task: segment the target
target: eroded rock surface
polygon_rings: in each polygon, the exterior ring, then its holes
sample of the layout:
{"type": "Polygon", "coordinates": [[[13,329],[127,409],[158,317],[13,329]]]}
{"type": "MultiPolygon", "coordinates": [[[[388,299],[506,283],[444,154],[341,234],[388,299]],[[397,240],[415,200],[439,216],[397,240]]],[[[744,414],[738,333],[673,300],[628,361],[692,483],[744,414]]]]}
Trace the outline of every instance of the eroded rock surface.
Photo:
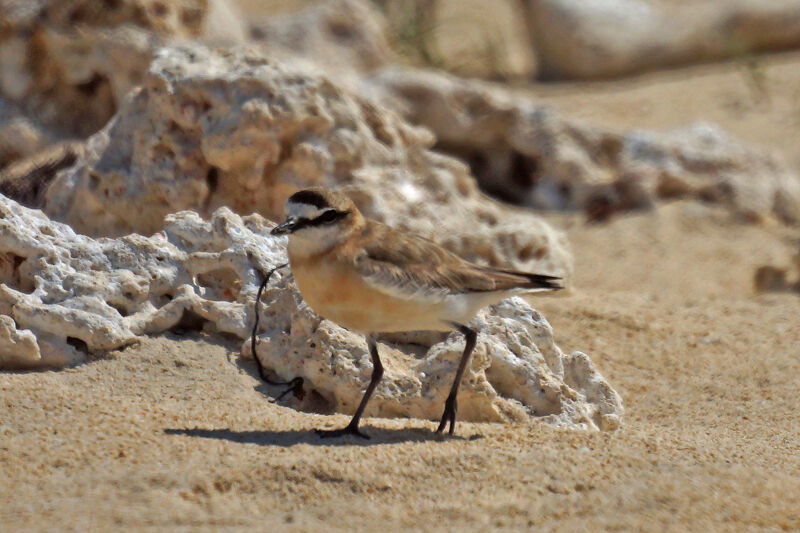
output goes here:
{"type": "Polygon", "coordinates": [[[800,44],[800,0],[744,0],[677,2],[642,0],[521,0],[532,43],[538,58],[541,77],[552,79],[578,79],[611,77],[647,71],[677,65],[740,57],[753,52],[797,48],[800,44]]]}
{"type": "Polygon", "coordinates": [[[272,218],[282,217],[285,199],[297,189],[315,185],[344,187],[366,216],[434,239],[467,259],[560,275],[568,275],[572,263],[563,236],[532,214],[510,211],[483,195],[464,163],[428,150],[434,139],[427,130],[411,126],[394,113],[339,86],[317,72],[302,70],[246,53],[214,51],[194,46],[162,49],[151,66],[142,89],[134,93],[110,123],[86,143],[85,154],[72,168],[62,171],[48,190],[45,212],[87,234],[115,236],[133,231],[148,234],[159,230],[166,214],[190,208],[206,215],[223,204],[240,213],[258,212],[272,218]]]}
{"type": "Polygon", "coordinates": [[[0,360],[1,366],[60,366],[84,360],[86,354],[118,348],[135,341],[138,335],[161,332],[178,324],[188,311],[214,324],[217,331],[245,337],[249,332],[247,303],[254,295],[241,292],[243,283],[250,289],[259,281],[252,264],[266,253],[283,254],[280,244],[273,239],[260,237],[253,230],[266,234],[266,221],[257,216],[243,220],[222,208],[210,222],[204,222],[194,213],[181,213],[170,217],[166,229],[149,238],[134,234],[118,239],[94,239],[78,234],[67,225],[51,221],[39,211],[27,209],[4,196],[0,197],[0,313],[10,316],[14,323],[4,323],[4,339],[17,339],[17,346],[30,337],[24,331],[33,332],[38,343],[26,351],[19,347],[0,360]]]}
{"type": "Polygon", "coordinates": [[[160,46],[183,39],[212,37],[218,42],[236,42],[244,38],[243,24],[223,0],[115,0],[104,2],[93,0],[0,0],[0,94],[20,104],[50,127],[66,135],[86,136],[96,131],[106,123],[126,94],[141,82],[155,50],[160,46]],[[207,20],[213,16],[213,25],[207,20]]]}
{"type": "MultiPolygon", "coordinates": [[[[0,367],[61,366],[82,361],[88,352],[102,352],[134,342],[142,334],[155,334],[192,320],[204,323],[207,331],[243,338],[242,353],[249,354],[254,298],[264,271],[286,261],[285,240],[268,235],[273,225],[258,215],[241,217],[222,207],[207,222],[191,211],[170,215],[164,230],[149,238],[135,235],[115,239],[78,236],[72,229],[0,195],[0,367]]],[[[583,353],[563,354],[554,343],[552,330],[546,320],[522,300],[514,297],[482,312],[475,322],[479,331],[478,345],[462,385],[459,400],[459,416],[461,420],[525,421],[534,416],[564,426],[612,430],[619,426],[622,407],[620,399],[583,353]]],[[[257,354],[267,369],[284,378],[304,377],[309,397],[321,398],[329,409],[352,414],[372,371],[364,338],[317,317],[303,302],[288,272],[278,271],[265,293],[257,354]]],[[[379,345],[388,370],[369,407],[369,415],[439,418],[464,343],[462,336],[413,336],[393,335],[379,345]]]]}
{"type": "Polygon", "coordinates": [[[250,23],[250,35],[268,57],[296,61],[300,58],[314,63],[331,74],[354,73],[369,71],[390,62],[395,57],[388,42],[386,21],[378,10],[366,0],[328,0],[293,13],[263,17],[250,23]]]}
{"type": "Polygon", "coordinates": [[[495,195],[519,204],[550,209],[586,209],[592,218],[601,219],[618,210],[646,207],[663,198],[693,197],[726,205],[734,212],[748,218],[776,217],[788,222],[800,222],[800,178],[777,153],[749,147],[734,140],[712,124],[696,124],[668,132],[629,131],[618,132],[567,118],[552,109],[498,87],[429,71],[387,68],[367,80],[365,90],[383,92],[383,101],[401,111],[411,122],[430,128],[438,139],[437,149],[456,155],[467,161],[484,188],[495,195]]]}

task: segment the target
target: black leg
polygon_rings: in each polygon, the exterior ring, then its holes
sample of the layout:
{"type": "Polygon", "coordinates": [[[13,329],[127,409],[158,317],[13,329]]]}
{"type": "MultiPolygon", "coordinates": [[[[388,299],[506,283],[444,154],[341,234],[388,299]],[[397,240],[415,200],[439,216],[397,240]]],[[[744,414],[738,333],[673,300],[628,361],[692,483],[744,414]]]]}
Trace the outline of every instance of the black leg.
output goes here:
{"type": "Polygon", "coordinates": [[[369,439],[369,436],[359,431],[358,426],[364,410],[374,390],[383,376],[384,370],[379,357],[377,346],[375,339],[371,335],[367,337],[367,341],[373,365],[373,369],[370,382],[362,399],[358,407],[349,424],[344,428],[336,430],[316,430],[316,433],[322,438],[328,438],[337,437],[350,434],[358,436],[365,439],[369,439]]]}
{"type": "Polygon", "coordinates": [[[461,358],[454,382],[445,403],[445,407],[440,424],[435,432],[441,433],[449,421],[449,434],[453,435],[455,426],[457,407],[457,394],[463,374],[465,370],[471,354],[476,345],[477,337],[477,333],[473,330],[463,325],[456,324],[457,329],[465,335],[466,342],[464,351],[461,358]]]}
{"type": "Polygon", "coordinates": [[[251,350],[259,372],[259,375],[263,381],[270,385],[279,386],[287,385],[287,389],[282,392],[274,401],[278,401],[291,391],[298,397],[302,397],[304,378],[297,377],[287,382],[273,380],[268,377],[256,353],[256,337],[259,320],[259,306],[261,295],[274,272],[279,269],[288,266],[288,263],[276,266],[268,272],[258,290],[254,306],[254,325],[252,330],[251,343],[251,350]]]}

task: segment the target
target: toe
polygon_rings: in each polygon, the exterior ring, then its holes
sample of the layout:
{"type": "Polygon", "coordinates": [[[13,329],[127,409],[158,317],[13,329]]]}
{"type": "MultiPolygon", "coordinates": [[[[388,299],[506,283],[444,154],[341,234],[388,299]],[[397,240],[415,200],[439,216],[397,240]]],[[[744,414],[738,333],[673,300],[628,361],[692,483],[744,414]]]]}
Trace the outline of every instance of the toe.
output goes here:
{"type": "Polygon", "coordinates": [[[318,429],[314,430],[317,435],[322,439],[339,437],[349,435],[353,435],[361,438],[367,440],[371,437],[363,433],[356,427],[347,426],[347,427],[341,429],[331,430],[324,430],[318,429]]]}

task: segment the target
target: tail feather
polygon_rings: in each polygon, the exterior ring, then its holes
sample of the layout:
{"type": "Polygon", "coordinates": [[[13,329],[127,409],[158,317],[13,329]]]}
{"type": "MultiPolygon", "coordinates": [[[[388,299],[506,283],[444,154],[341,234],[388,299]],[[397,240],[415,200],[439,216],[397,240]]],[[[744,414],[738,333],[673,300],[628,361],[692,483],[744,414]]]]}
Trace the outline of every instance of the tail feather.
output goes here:
{"type": "Polygon", "coordinates": [[[563,288],[562,278],[556,276],[528,273],[511,270],[492,268],[483,268],[482,270],[487,273],[492,274],[495,279],[495,290],[520,288],[525,289],[558,290],[563,288]]]}
{"type": "Polygon", "coordinates": [[[525,287],[555,290],[563,289],[562,279],[560,277],[540,274],[516,273],[517,275],[521,275],[528,279],[529,284],[525,287]]]}

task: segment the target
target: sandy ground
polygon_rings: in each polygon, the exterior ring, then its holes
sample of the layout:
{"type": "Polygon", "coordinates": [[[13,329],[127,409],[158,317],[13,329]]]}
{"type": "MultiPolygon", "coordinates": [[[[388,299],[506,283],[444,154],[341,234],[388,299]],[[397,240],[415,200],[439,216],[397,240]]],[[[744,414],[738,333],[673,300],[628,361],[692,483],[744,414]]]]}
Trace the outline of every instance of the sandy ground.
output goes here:
{"type": "Polygon", "coordinates": [[[798,237],[788,229],[732,225],[723,213],[687,202],[623,218],[602,226],[586,226],[576,217],[557,217],[554,221],[569,231],[577,258],[576,290],[566,296],[539,299],[539,307],[554,325],[562,348],[585,350],[623,397],[627,408],[623,429],[612,434],[557,430],[544,425],[458,424],[458,439],[438,439],[432,421],[367,419],[372,441],[320,441],[309,430],[346,423],[347,417],[301,413],[270,403],[250,361],[239,360],[237,345],[220,345],[202,337],[145,339],[140,345],[63,372],[0,373],[2,408],[0,415],[0,522],[4,531],[59,530],[90,531],[151,529],[289,531],[508,529],[721,531],[800,529],[800,448],[797,404],[800,393],[800,298],[792,294],[753,295],[752,270],[764,262],[782,263],[798,237]]]}
{"type": "MultiPolygon", "coordinates": [[[[389,531],[524,529],[567,531],[627,530],[693,531],[800,530],[800,295],[753,293],[753,270],[764,264],[784,265],[800,245],[800,231],[776,226],[740,225],[721,212],[695,203],[675,203],[653,212],[632,214],[603,225],[585,225],[579,215],[547,217],[568,232],[576,258],[575,289],[568,294],[536,301],[553,325],[562,349],[585,351],[622,396],[627,407],[622,430],[610,434],[560,430],[536,423],[524,426],[458,423],[458,438],[436,438],[434,421],[367,419],[371,441],[319,441],[309,430],[345,424],[347,417],[302,413],[268,402],[272,390],[258,382],[252,362],[238,358],[238,344],[221,344],[204,336],[155,338],[74,369],[57,372],[0,373],[0,531],[136,531],[159,530],[346,531],[379,529],[389,531]]],[[[572,114],[619,127],[668,127],[699,119],[715,120],[744,139],[776,147],[797,163],[800,55],[761,60],[764,88],[752,89],[740,63],[695,68],[605,84],[537,86],[529,90],[572,114]],[[765,103],[753,94],[770,94],[765,103]]]]}
{"type": "Polygon", "coordinates": [[[680,127],[695,121],[710,121],[719,125],[727,132],[748,143],[781,151],[796,168],[800,168],[800,145],[797,141],[800,130],[800,51],[769,56],[752,56],[725,63],[701,65],[661,72],[650,73],[633,78],[607,82],[538,84],[521,90],[560,109],[569,116],[583,119],[593,123],[624,129],[666,129],[680,127]]]}

